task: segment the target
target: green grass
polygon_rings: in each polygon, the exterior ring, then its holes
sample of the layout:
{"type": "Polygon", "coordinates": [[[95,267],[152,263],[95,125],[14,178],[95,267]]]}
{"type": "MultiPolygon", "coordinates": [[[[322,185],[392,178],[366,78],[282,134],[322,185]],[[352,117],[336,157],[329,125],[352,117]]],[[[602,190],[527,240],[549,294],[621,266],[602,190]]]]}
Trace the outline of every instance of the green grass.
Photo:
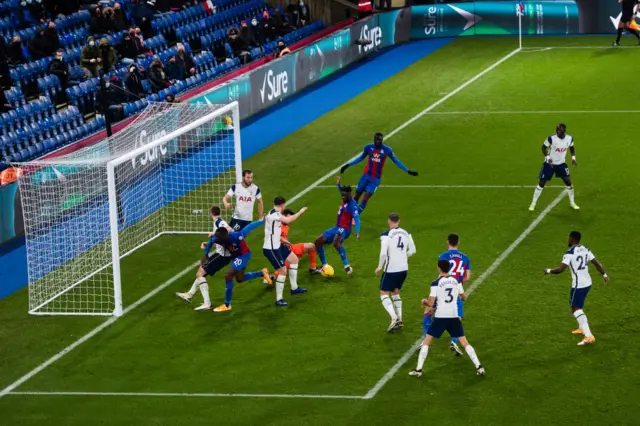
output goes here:
{"type": "MultiPolygon", "coordinates": [[[[207,398],[120,396],[46,396],[8,395],[0,400],[0,424],[39,425],[129,424],[134,425],[253,424],[483,424],[634,424],[638,382],[638,306],[632,294],[640,249],[631,236],[640,223],[636,213],[640,187],[635,163],[640,151],[634,142],[640,128],[633,113],[607,113],[603,111],[635,109],[633,96],[626,95],[636,82],[633,73],[620,72],[636,60],[637,50],[557,49],[517,54],[394,136],[389,142],[403,162],[421,174],[414,179],[388,164],[383,182],[388,185],[534,185],[541,162],[540,144],[561,120],[575,139],[579,166],[572,170],[580,212],[571,211],[564,198],[471,297],[466,306],[465,330],[487,370],[487,377],[477,378],[469,359],[451,357],[445,339],[432,347],[421,380],[410,379],[406,374],[415,364],[414,355],[372,400],[349,399],[207,398]],[[597,344],[580,349],[570,332],[576,324],[567,305],[570,275],[545,277],[541,270],[559,265],[570,229],[582,230],[585,242],[606,266],[613,282],[604,288],[596,273],[586,309],[597,344]],[[600,113],[498,113],[512,111],[589,111],[600,113]],[[438,112],[493,112],[485,114],[442,114],[438,112]]],[[[196,313],[173,297],[173,292],[186,290],[193,279],[191,272],[20,386],[17,391],[139,392],[365,395],[421,335],[420,299],[426,295],[447,233],[458,232],[474,269],[472,279],[479,277],[562,190],[546,188],[536,213],[527,212],[532,188],[380,188],[363,215],[362,240],[350,239],[345,245],[356,274],[347,278],[333,249],[326,251],[337,272],[332,281],[300,275],[310,294],[290,299],[289,309],[275,309],[273,293],[257,281],[239,285],[234,294],[234,310],[228,314],[196,313]],[[377,279],[373,276],[386,215],[392,210],[400,213],[418,248],[403,294],[405,329],[390,336],[384,333],[389,319],[380,305],[377,279]]],[[[512,38],[459,39],[248,160],[267,200],[278,194],[295,194],[360,150],[376,129],[388,133],[514,49],[512,38]],[[325,154],[343,151],[343,160],[325,154]]],[[[0,302],[0,389],[10,384],[104,321],[100,318],[28,317],[26,289],[0,302]]],[[[199,258],[199,236],[163,236],[122,261],[124,303],[129,305],[185,268],[199,258]]],[[[309,211],[294,225],[290,236],[296,241],[310,241],[333,223],[339,199],[334,188],[316,188],[294,206],[308,205],[309,211]]],[[[532,38],[526,46],[604,45],[609,39],[593,38],[532,38]]],[[[267,266],[260,253],[261,231],[250,237],[254,268],[267,266]]],[[[224,286],[219,276],[209,280],[214,302],[221,303],[224,286]]],[[[355,184],[362,168],[348,170],[344,179],[355,184]]]]}

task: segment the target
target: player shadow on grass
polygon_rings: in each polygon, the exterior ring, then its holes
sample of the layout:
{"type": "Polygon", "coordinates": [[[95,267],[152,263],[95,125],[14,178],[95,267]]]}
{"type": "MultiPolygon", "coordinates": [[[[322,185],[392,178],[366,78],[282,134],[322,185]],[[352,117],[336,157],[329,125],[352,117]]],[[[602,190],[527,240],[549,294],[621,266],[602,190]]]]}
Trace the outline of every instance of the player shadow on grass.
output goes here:
{"type": "Polygon", "coordinates": [[[596,49],[592,54],[592,56],[598,58],[603,57],[607,57],[613,55],[619,54],[624,51],[624,49],[608,48],[604,49],[596,49]]]}

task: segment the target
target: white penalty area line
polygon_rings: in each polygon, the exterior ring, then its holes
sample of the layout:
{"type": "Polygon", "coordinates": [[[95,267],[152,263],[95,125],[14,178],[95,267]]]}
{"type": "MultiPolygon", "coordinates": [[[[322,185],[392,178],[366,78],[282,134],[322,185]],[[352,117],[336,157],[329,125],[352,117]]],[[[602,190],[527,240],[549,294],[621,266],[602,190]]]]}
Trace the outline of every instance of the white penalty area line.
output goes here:
{"type": "MultiPolygon", "coordinates": [[[[537,226],[547,215],[566,195],[566,191],[562,191],[536,218],[518,237],[509,247],[498,256],[494,261],[466,290],[466,295],[471,295],[505,260],[522,242],[537,226]]],[[[398,371],[414,354],[423,342],[422,337],[415,342],[391,368],[367,393],[363,399],[371,399],[384,387],[387,382],[391,380],[398,371]]]]}
{"type": "Polygon", "coordinates": [[[365,399],[361,396],[337,395],[318,395],[296,394],[260,394],[238,393],[166,393],[144,392],[80,392],[48,391],[44,392],[38,391],[16,391],[8,393],[11,395],[36,396],[72,396],[127,397],[162,397],[211,398],[228,397],[233,398],[237,397],[244,398],[267,398],[271,399],[278,398],[283,398],[330,399],[365,399]]]}
{"type": "Polygon", "coordinates": [[[487,110],[485,111],[442,111],[430,112],[428,116],[447,115],[532,115],[539,114],[537,115],[560,114],[613,114],[636,113],[640,113],[640,110],[564,110],[566,111],[558,110],[552,110],[514,111],[506,110],[508,111],[487,110]]]}
{"type": "MultiPolygon", "coordinates": [[[[410,189],[506,189],[532,189],[536,187],[536,185],[381,185],[377,188],[387,188],[410,189]]],[[[335,189],[337,185],[320,185],[316,187],[321,189],[331,188],[335,189]]],[[[551,185],[549,186],[545,186],[545,188],[564,188],[564,186],[555,186],[551,185]]]]}
{"type": "MultiPolygon", "coordinates": [[[[5,388],[0,391],[0,399],[14,391],[18,387],[61,358],[115,322],[120,317],[112,317],[70,345],[5,388]]],[[[395,129],[386,136],[387,140],[428,113],[509,59],[521,51],[520,48],[514,50],[456,88],[395,129]]],[[[143,303],[179,279],[193,269],[198,264],[193,264],[176,275],[146,295],[124,310],[123,316],[143,303]]],[[[289,204],[301,198],[332,176],[339,172],[341,166],[339,166],[329,172],[288,200],[289,204]]],[[[351,161],[360,155],[357,154],[347,161],[351,161]]]]}
{"type": "Polygon", "coordinates": [[[609,49],[616,49],[614,50],[623,49],[635,49],[640,50],[639,46],[619,46],[604,45],[600,46],[538,46],[522,47],[522,53],[540,52],[559,49],[559,50],[568,49],[584,49],[588,50],[609,49]]]}

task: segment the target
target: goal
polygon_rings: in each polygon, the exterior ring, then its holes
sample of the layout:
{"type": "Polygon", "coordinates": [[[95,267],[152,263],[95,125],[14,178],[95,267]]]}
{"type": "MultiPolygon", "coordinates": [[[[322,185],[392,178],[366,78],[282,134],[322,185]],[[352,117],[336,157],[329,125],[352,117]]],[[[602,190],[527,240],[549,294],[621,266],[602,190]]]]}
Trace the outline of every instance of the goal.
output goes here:
{"type": "Polygon", "coordinates": [[[241,180],[241,153],[238,103],[228,105],[152,103],[127,127],[110,138],[70,154],[52,159],[13,165],[22,169],[22,176],[19,181],[25,228],[29,287],[29,313],[36,315],[123,315],[122,284],[120,263],[122,259],[164,234],[211,232],[212,225],[208,215],[209,206],[220,202],[224,194],[232,184],[241,180]]]}

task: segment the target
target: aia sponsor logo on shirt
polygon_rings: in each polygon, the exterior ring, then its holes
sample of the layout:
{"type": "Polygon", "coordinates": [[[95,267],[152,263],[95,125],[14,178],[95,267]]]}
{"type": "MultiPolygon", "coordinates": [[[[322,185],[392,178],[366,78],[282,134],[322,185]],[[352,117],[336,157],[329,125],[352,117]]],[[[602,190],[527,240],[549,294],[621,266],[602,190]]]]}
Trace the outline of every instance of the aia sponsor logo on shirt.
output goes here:
{"type": "Polygon", "coordinates": [[[251,196],[239,196],[238,199],[239,202],[252,202],[253,200],[251,196]]]}
{"type": "Polygon", "coordinates": [[[565,148],[557,148],[556,147],[555,152],[559,152],[562,153],[567,151],[567,149],[565,148]]]}

